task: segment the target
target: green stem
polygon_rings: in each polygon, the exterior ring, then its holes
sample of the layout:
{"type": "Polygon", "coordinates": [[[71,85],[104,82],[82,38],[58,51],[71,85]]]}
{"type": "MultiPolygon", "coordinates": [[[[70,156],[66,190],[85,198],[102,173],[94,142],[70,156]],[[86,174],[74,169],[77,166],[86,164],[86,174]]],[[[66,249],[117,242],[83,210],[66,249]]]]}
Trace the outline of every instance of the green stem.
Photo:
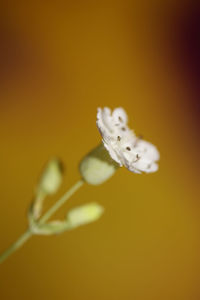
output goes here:
{"type": "MultiPolygon", "coordinates": [[[[84,181],[81,179],[69,189],[53,206],[43,215],[39,221],[40,224],[44,224],[63,204],[83,185],[84,181]]],[[[20,236],[18,240],[11,245],[7,250],[0,255],[0,264],[4,261],[13,253],[23,245],[33,234],[29,228],[27,231],[20,236]]]]}
{"type": "Polygon", "coordinates": [[[5,252],[4,251],[0,257],[0,263],[1,263],[5,260],[13,253],[18,249],[32,236],[32,232],[28,229],[27,231],[20,236],[16,242],[14,242],[5,252]]]}
{"type": "Polygon", "coordinates": [[[44,224],[57,210],[71,197],[83,184],[85,182],[81,179],[68,190],[53,206],[43,215],[39,221],[40,224],[44,224]]]}

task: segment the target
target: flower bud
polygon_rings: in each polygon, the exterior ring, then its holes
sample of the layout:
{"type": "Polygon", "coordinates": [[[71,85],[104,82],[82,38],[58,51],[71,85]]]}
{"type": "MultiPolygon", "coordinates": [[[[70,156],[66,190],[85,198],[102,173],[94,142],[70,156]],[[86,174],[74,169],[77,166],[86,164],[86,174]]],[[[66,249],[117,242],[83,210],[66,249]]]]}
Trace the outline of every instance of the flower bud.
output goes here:
{"type": "Polygon", "coordinates": [[[59,159],[55,158],[49,161],[44,169],[39,181],[39,184],[37,189],[37,193],[39,194],[43,194],[48,195],[53,194],[57,191],[61,184],[62,183],[63,167],[62,163],[59,159]]]}
{"type": "Polygon", "coordinates": [[[93,150],[87,155],[86,155],[80,163],[79,169],[83,179],[88,183],[92,185],[98,185],[109,179],[115,172],[119,166],[116,162],[112,160],[108,152],[103,145],[104,144],[101,144],[93,150]]]}
{"type": "Polygon", "coordinates": [[[103,213],[104,209],[103,207],[96,203],[91,203],[73,209],[70,211],[69,212],[67,216],[67,221],[70,228],[72,228],[87,224],[95,221],[100,218],[103,213]]]}
{"type": "Polygon", "coordinates": [[[69,229],[70,229],[68,224],[67,221],[53,221],[46,223],[42,224],[38,223],[32,223],[30,228],[31,228],[32,233],[36,234],[37,235],[50,235],[63,233],[63,232],[68,230],[69,229]]]}

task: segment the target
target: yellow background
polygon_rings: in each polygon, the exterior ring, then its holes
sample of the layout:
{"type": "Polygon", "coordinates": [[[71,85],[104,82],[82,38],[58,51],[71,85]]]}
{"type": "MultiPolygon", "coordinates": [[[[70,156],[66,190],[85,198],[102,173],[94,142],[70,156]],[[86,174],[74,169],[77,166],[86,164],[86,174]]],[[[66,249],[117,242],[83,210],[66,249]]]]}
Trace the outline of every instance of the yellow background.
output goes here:
{"type": "MultiPolygon", "coordinates": [[[[199,273],[200,269],[199,250],[199,194],[197,162],[199,158],[199,145],[197,141],[197,119],[191,100],[190,89],[172,54],[174,50],[170,43],[170,32],[166,29],[173,26],[173,20],[186,6],[172,1],[109,1],[20,1],[4,3],[1,18],[0,125],[1,146],[0,151],[0,250],[2,251],[26,229],[27,223],[26,214],[40,170],[46,161],[57,154],[66,164],[65,179],[58,197],[79,178],[77,166],[81,158],[100,142],[100,136],[95,124],[97,107],[124,107],[129,115],[130,126],[158,147],[161,153],[160,168],[156,174],[142,175],[133,174],[124,168],[119,170],[113,178],[101,186],[96,187],[85,185],[54,218],[63,217],[70,207],[95,200],[105,207],[105,214],[98,222],[61,235],[50,237],[34,237],[21,249],[0,266],[0,299],[38,300],[43,299],[97,300],[102,299],[135,299],[139,300],[152,299],[191,300],[200,299],[199,273]]],[[[57,197],[48,199],[50,205],[57,197]]]]}

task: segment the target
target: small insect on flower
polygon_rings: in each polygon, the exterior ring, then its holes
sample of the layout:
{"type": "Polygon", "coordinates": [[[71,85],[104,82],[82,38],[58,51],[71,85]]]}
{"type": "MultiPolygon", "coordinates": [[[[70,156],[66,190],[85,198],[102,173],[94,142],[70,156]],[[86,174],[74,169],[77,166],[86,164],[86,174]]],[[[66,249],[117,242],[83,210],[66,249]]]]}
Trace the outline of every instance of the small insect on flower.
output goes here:
{"type": "Polygon", "coordinates": [[[115,108],[112,113],[110,108],[105,107],[104,109],[98,108],[97,117],[97,126],[102,137],[103,144],[109,153],[112,159],[116,162],[121,166],[124,166],[134,173],[140,173],[144,172],[149,173],[156,172],[158,169],[158,164],[156,163],[159,159],[160,155],[156,147],[152,144],[136,136],[133,130],[129,129],[127,125],[128,118],[126,113],[123,108],[115,108]]]}

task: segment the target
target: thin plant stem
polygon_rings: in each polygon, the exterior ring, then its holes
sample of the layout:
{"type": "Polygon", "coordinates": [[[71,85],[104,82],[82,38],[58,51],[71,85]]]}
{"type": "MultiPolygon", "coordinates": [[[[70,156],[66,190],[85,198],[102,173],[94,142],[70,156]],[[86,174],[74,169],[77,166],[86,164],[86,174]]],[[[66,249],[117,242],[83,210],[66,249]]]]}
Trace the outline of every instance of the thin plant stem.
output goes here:
{"type": "Polygon", "coordinates": [[[43,224],[59,209],[74,193],[83,185],[84,181],[81,179],[71,187],[56,203],[42,216],[39,221],[39,224],[43,224]]]}
{"type": "Polygon", "coordinates": [[[9,256],[17,250],[32,236],[32,233],[29,229],[21,235],[16,242],[13,243],[6,251],[1,254],[0,259],[0,263],[1,263],[6,260],[9,256]]]}
{"type": "MultiPolygon", "coordinates": [[[[39,224],[44,224],[70,197],[84,184],[84,181],[81,179],[73,185],[54,205],[43,215],[39,221],[39,224]]],[[[21,235],[18,239],[18,240],[13,243],[7,250],[0,255],[0,264],[4,261],[12,254],[22,246],[33,234],[31,230],[32,229],[29,229],[21,235]]]]}

